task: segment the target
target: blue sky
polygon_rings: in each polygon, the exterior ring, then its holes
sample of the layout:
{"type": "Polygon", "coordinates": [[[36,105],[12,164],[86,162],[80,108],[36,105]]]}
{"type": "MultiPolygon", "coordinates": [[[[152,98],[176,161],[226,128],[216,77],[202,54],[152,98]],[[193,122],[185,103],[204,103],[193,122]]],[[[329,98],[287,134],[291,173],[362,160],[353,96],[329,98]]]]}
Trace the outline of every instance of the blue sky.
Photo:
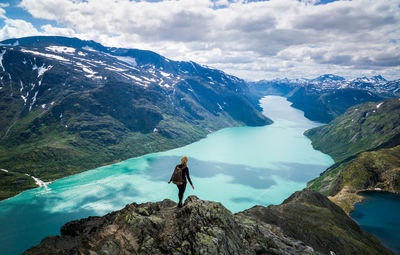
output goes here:
{"type": "Polygon", "coordinates": [[[0,40],[35,35],[59,35],[94,40],[108,46],[149,49],[176,60],[191,60],[220,69],[243,78],[252,80],[288,77],[292,78],[317,76],[322,73],[333,73],[350,78],[364,75],[369,76],[380,74],[389,79],[400,78],[400,0],[375,1],[371,0],[272,0],[268,1],[234,0],[133,1],[125,0],[11,0],[0,3],[0,40]]]}

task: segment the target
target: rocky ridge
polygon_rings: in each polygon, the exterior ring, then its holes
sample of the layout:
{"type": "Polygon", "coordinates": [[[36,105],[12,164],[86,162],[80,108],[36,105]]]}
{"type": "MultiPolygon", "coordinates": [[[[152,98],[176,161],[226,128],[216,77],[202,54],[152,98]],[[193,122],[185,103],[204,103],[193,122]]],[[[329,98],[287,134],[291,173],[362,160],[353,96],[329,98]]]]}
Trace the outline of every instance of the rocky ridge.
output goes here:
{"type": "Polygon", "coordinates": [[[324,196],[317,192],[307,189],[295,193],[280,205],[267,207],[257,206],[234,215],[219,203],[201,200],[194,196],[187,197],[183,209],[176,208],[176,202],[166,199],[160,202],[139,204],[133,203],[120,210],[101,217],[91,217],[67,223],[61,229],[61,236],[47,237],[37,246],[26,251],[24,255],[35,254],[338,254],[394,254],[382,246],[376,238],[365,232],[337,206],[331,202],[324,196]]]}

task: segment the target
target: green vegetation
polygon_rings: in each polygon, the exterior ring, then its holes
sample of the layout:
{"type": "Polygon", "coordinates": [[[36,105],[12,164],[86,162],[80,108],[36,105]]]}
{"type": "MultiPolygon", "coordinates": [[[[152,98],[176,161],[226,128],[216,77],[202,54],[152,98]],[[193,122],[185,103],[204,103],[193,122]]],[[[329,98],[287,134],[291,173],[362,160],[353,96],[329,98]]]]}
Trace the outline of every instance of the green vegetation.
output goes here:
{"type": "MultiPolygon", "coordinates": [[[[88,79],[83,71],[72,64],[22,52],[19,47],[8,48],[3,56],[2,85],[0,92],[0,167],[8,170],[14,174],[3,181],[9,186],[0,185],[1,199],[14,195],[19,192],[35,186],[31,178],[26,178],[26,173],[44,181],[48,181],[74,174],[93,168],[149,153],[162,151],[186,145],[205,137],[208,133],[227,127],[248,125],[253,126],[265,125],[272,122],[262,114],[256,101],[249,92],[245,82],[222,72],[190,63],[168,61],[154,53],[139,54],[136,61],[145,61],[135,75],[154,82],[144,86],[127,79],[122,79],[120,73],[109,70],[102,65],[97,66],[96,73],[108,79],[88,79]],[[174,83],[167,87],[160,86],[153,77],[154,73],[154,63],[145,58],[146,54],[157,57],[160,70],[169,71],[174,83]],[[35,66],[53,66],[40,77],[35,66]]],[[[99,51],[89,53],[87,62],[99,61],[114,65],[115,59],[99,51]]],[[[42,50],[56,39],[48,37],[43,43],[34,46],[36,51],[42,50]]],[[[99,46],[99,50],[108,50],[99,46]]],[[[81,42],[83,46],[88,42],[81,42]]]]}
{"type": "Polygon", "coordinates": [[[343,115],[334,120],[330,124],[309,130],[305,134],[311,138],[314,147],[332,156],[336,163],[315,179],[308,184],[309,188],[313,189],[330,196],[333,201],[339,205],[348,213],[353,210],[353,204],[363,199],[357,193],[363,190],[381,190],[396,193],[400,193],[400,143],[399,139],[400,129],[400,99],[391,99],[380,103],[368,103],[352,107],[343,115]]]}
{"type": "Polygon", "coordinates": [[[0,188],[1,186],[0,195],[0,200],[1,200],[17,195],[21,190],[22,189],[26,189],[35,188],[36,186],[35,182],[34,181],[31,177],[24,174],[12,172],[6,172],[2,170],[0,170],[0,188]]]}
{"type": "Polygon", "coordinates": [[[383,100],[385,98],[365,90],[353,89],[338,89],[327,91],[315,91],[302,87],[294,89],[291,93],[288,94],[288,101],[293,102],[292,106],[301,110],[304,111],[304,116],[312,120],[327,123],[344,113],[345,113],[348,108],[355,105],[366,102],[375,102],[383,100]]]}
{"type": "MultiPolygon", "coordinates": [[[[116,142],[113,133],[106,129],[95,130],[91,131],[86,130],[75,134],[68,132],[68,130],[61,130],[54,127],[41,127],[40,136],[38,133],[28,134],[30,142],[17,144],[6,151],[6,146],[1,147],[0,164],[2,168],[9,169],[15,174],[4,180],[4,182],[9,182],[8,186],[1,185],[2,199],[12,196],[23,190],[37,186],[32,182],[32,178],[25,175],[27,173],[46,181],[52,180],[74,174],[103,165],[114,163],[133,157],[153,152],[166,150],[182,146],[193,142],[205,137],[208,133],[202,125],[195,125],[174,120],[168,120],[159,125],[168,127],[165,131],[172,130],[177,137],[168,138],[157,132],[153,132],[145,134],[140,132],[130,132],[126,134],[116,142]],[[13,192],[8,192],[11,186],[13,192]],[[12,179],[17,176],[18,180],[12,179]]],[[[213,129],[221,128],[222,126],[211,125],[213,129]]],[[[30,133],[30,129],[25,129],[24,134],[30,133]]],[[[18,132],[17,128],[12,130],[12,134],[18,132]]],[[[5,141],[10,143],[11,139],[5,141]]]]}
{"type": "Polygon", "coordinates": [[[321,176],[309,183],[309,187],[319,191],[326,195],[335,195],[346,186],[348,186],[355,190],[375,189],[379,189],[396,193],[400,193],[400,146],[395,146],[397,147],[380,149],[375,151],[361,153],[356,157],[347,162],[331,167],[321,176]]]}
{"type": "Polygon", "coordinates": [[[378,109],[379,103],[367,103],[351,107],[346,113],[332,121],[327,125],[308,130],[305,133],[312,141],[313,146],[317,149],[332,156],[335,162],[340,162],[359,153],[375,149],[381,147],[393,146],[398,142],[400,133],[400,103],[398,99],[391,99],[383,102],[378,109]]]}

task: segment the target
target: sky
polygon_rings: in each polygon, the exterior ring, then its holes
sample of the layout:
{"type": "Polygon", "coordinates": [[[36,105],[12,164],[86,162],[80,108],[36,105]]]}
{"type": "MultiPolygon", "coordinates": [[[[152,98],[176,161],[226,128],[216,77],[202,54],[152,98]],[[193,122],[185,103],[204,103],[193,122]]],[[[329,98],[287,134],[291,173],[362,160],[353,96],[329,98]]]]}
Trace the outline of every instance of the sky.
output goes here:
{"type": "Polygon", "coordinates": [[[233,0],[194,0],[170,1],[160,0],[144,1],[120,0],[0,0],[0,40],[37,35],[59,35],[97,41],[106,46],[144,49],[154,51],[173,60],[190,60],[219,69],[247,80],[254,80],[280,78],[313,78],[321,74],[330,73],[352,78],[363,76],[383,75],[386,79],[400,79],[400,0],[271,0],[267,1],[233,0]]]}

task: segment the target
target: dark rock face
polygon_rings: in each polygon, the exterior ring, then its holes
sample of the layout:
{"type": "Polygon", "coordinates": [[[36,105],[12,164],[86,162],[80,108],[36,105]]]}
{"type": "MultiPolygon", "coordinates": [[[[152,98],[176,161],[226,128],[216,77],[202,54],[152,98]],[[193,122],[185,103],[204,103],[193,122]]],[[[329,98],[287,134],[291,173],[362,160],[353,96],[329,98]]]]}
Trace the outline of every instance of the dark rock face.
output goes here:
{"type": "Polygon", "coordinates": [[[323,254],[333,251],[337,254],[393,254],[381,245],[375,238],[361,230],[340,208],[318,193],[308,190],[304,190],[293,195],[281,205],[265,207],[258,206],[234,215],[219,203],[201,200],[194,196],[187,197],[183,209],[176,208],[176,203],[168,199],[156,203],[134,204],[127,205],[124,209],[106,215],[102,217],[91,217],[65,224],[61,229],[61,236],[47,237],[39,245],[28,250],[23,254],[323,254]],[[324,226],[319,220],[312,224],[318,214],[323,222],[327,222],[332,229],[328,228],[324,231],[324,226]],[[295,219],[293,210],[308,211],[313,213],[298,215],[295,219]],[[336,233],[345,236],[335,236],[336,233]],[[352,234],[352,239],[347,238],[352,234]]]}
{"type": "Polygon", "coordinates": [[[346,214],[341,208],[333,203],[326,197],[319,193],[306,188],[305,190],[294,193],[280,205],[267,207],[257,206],[240,213],[249,217],[255,218],[260,221],[277,226],[286,234],[290,237],[301,240],[307,245],[324,254],[328,254],[332,251],[336,254],[392,254],[392,252],[382,246],[378,240],[370,234],[365,232],[350,218],[346,214]]]}

